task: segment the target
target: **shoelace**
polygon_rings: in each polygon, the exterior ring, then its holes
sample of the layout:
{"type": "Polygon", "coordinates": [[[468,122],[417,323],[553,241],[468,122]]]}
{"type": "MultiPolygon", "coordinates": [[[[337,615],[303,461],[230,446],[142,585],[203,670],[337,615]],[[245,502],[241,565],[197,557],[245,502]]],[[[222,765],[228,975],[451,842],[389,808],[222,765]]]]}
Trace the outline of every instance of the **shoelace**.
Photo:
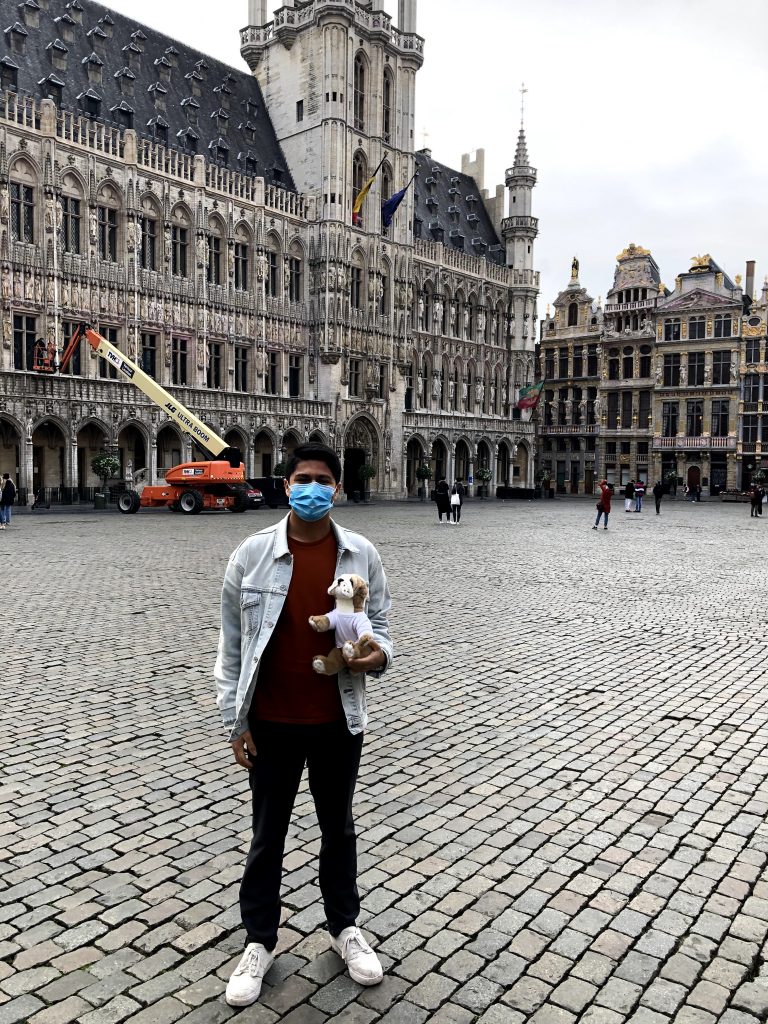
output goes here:
{"type": "Polygon", "coordinates": [[[254,949],[249,949],[242,959],[237,972],[241,974],[247,971],[253,977],[257,977],[260,964],[261,951],[254,949]]]}
{"type": "Polygon", "coordinates": [[[373,952],[371,948],[367,943],[359,932],[354,932],[348,936],[345,940],[343,948],[343,957],[346,962],[355,958],[361,954],[368,954],[373,952]]]}

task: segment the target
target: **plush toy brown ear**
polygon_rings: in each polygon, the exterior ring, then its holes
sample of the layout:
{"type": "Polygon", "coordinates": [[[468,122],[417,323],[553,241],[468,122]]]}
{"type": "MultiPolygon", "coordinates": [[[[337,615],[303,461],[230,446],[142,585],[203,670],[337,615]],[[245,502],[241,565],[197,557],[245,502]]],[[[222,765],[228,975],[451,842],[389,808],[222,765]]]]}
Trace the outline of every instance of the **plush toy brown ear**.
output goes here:
{"type": "Polygon", "coordinates": [[[350,577],[353,585],[353,606],[356,611],[363,611],[365,603],[368,597],[369,591],[368,585],[364,579],[358,575],[354,574],[350,577]]]}

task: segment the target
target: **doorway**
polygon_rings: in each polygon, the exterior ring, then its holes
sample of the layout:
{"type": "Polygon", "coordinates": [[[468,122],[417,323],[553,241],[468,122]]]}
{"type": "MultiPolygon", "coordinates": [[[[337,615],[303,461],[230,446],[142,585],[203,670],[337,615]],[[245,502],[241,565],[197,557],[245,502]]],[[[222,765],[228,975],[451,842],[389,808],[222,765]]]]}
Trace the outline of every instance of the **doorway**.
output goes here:
{"type": "Polygon", "coordinates": [[[686,478],[689,490],[689,494],[696,494],[701,483],[701,472],[700,467],[695,465],[688,467],[686,478]]]}
{"type": "Polygon", "coordinates": [[[348,499],[352,498],[354,492],[359,492],[361,498],[365,489],[365,482],[359,477],[359,470],[366,462],[366,453],[364,449],[356,448],[345,449],[344,457],[343,480],[343,489],[348,499]]]}

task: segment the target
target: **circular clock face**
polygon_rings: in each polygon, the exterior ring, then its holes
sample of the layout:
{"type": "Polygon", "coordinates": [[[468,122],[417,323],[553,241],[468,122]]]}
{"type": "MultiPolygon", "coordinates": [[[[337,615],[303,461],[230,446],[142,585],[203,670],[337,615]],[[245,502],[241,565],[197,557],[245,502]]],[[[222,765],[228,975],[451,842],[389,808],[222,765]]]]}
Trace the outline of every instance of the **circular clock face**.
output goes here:
{"type": "Polygon", "coordinates": [[[761,322],[760,317],[754,316],[749,318],[748,325],[755,327],[760,326],[761,322]]]}

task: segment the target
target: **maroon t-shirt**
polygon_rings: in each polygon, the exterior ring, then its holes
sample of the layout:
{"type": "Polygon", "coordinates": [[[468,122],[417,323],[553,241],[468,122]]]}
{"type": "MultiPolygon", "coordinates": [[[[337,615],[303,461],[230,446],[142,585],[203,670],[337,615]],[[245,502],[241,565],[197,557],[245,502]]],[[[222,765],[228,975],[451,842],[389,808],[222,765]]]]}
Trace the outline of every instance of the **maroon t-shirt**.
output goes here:
{"type": "Polygon", "coordinates": [[[309,616],[325,614],[333,609],[334,600],[326,591],[335,578],[338,553],[335,535],[332,530],[324,539],[307,544],[288,537],[288,545],[293,558],[292,579],[281,615],[263,655],[249,719],[295,724],[323,724],[342,720],[343,712],[336,676],[318,675],[312,667],[312,659],[316,654],[328,655],[335,645],[335,632],[316,633],[309,624],[309,616]]]}

